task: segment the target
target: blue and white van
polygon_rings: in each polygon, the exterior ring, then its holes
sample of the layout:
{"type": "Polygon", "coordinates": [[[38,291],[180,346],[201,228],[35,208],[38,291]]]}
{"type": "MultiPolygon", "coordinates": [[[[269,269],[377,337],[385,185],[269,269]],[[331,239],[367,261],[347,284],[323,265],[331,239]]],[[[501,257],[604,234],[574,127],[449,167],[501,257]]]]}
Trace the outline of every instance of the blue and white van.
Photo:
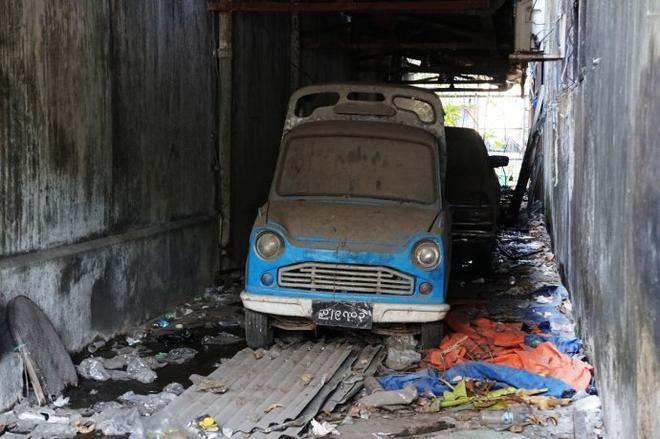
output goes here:
{"type": "Polygon", "coordinates": [[[377,325],[393,323],[411,323],[419,325],[423,347],[437,346],[442,336],[442,321],[449,309],[446,299],[449,270],[451,223],[444,196],[446,153],[442,105],[434,93],[413,87],[348,83],[303,87],[290,98],[276,170],[267,203],[260,208],[251,233],[246,269],[246,285],[241,297],[246,313],[246,339],[251,347],[266,347],[273,341],[272,323],[294,318],[314,325],[369,329],[377,325]]]}

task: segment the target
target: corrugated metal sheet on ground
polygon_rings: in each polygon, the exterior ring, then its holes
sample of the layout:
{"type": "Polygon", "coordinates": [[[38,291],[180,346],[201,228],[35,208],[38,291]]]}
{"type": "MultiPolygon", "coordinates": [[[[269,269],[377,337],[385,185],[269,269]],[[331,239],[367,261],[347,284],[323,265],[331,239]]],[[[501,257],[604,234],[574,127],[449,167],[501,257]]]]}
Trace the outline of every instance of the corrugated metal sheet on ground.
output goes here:
{"type": "Polygon", "coordinates": [[[206,414],[212,416],[225,431],[248,433],[255,432],[251,437],[277,437],[283,435],[296,435],[319,410],[327,400],[342,401],[346,390],[339,387],[343,380],[350,376],[358,375],[377,358],[380,347],[368,346],[362,350],[346,344],[304,343],[279,350],[273,348],[258,360],[253,350],[245,348],[210,374],[209,378],[220,380],[230,389],[222,395],[196,391],[193,385],[163,410],[150,418],[147,425],[151,431],[159,430],[164,425],[184,427],[197,417],[206,414]],[[312,374],[312,380],[306,385],[302,378],[304,374],[312,374]],[[282,405],[268,411],[275,404],[282,405]]]}

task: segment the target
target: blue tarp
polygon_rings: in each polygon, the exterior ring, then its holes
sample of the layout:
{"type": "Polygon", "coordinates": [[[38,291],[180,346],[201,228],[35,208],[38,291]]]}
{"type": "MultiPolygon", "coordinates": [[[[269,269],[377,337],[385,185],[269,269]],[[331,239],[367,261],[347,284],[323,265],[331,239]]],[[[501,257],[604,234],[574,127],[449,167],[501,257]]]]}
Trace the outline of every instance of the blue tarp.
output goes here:
{"type": "Polygon", "coordinates": [[[531,347],[535,347],[544,342],[548,341],[554,344],[560,352],[562,352],[568,355],[573,355],[578,353],[582,347],[582,341],[576,338],[570,338],[561,336],[545,334],[530,334],[525,337],[525,344],[531,347]]]}
{"type": "Polygon", "coordinates": [[[447,370],[441,376],[435,369],[427,369],[412,373],[402,373],[386,375],[378,378],[379,383],[387,390],[399,390],[410,384],[414,384],[420,394],[427,394],[431,393],[437,396],[441,395],[444,391],[449,390],[448,386],[439,381],[439,377],[450,382],[460,377],[484,380],[485,379],[493,380],[497,382],[496,388],[511,386],[516,388],[533,389],[547,388],[546,395],[558,397],[574,393],[575,389],[562,381],[551,377],[546,377],[523,370],[482,362],[468,362],[458,364],[447,370]]]}

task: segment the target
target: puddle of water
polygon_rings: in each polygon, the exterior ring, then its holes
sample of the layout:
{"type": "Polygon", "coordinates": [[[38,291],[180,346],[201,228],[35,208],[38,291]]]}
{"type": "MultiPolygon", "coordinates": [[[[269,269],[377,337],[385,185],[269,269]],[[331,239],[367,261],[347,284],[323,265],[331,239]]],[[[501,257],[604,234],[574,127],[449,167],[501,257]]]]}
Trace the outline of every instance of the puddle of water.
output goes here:
{"type": "MultiPolygon", "coordinates": [[[[150,355],[180,347],[189,347],[199,351],[194,358],[183,364],[171,364],[156,370],[158,377],[153,383],[145,384],[135,380],[122,381],[110,380],[104,382],[81,378],[78,387],[68,389],[64,395],[70,397],[70,407],[77,409],[88,408],[101,401],[112,401],[124,393],[132,390],[137,394],[159,393],[168,383],[177,382],[188,388],[191,384],[188,378],[191,374],[207,375],[217,368],[221,359],[231,357],[246,346],[245,341],[227,345],[204,345],[200,342],[205,335],[217,335],[220,330],[237,335],[244,339],[244,331],[240,328],[195,328],[190,330],[191,338],[186,341],[164,341],[151,336],[143,343],[136,345],[147,348],[151,351],[150,355]]],[[[95,352],[94,356],[109,358],[115,355],[111,348],[114,345],[121,347],[127,346],[125,338],[121,336],[111,340],[102,348],[95,352]]],[[[91,356],[86,351],[73,357],[74,364],[78,364],[85,358],[91,356]]]]}

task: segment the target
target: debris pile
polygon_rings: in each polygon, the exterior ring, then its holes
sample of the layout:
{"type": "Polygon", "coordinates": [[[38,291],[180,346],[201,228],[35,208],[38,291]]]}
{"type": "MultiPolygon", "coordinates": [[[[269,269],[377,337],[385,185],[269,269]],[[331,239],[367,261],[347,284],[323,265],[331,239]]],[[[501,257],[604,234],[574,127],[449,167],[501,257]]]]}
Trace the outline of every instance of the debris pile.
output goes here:
{"type": "Polygon", "coordinates": [[[209,289],[202,295],[117,340],[95,340],[76,362],[81,385],[92,398],[88,404],[79,404],[80,394],[72,391],[42,407],[26,400],[7,413],[0,414],[0,434],[28,434],[32,437],[71,437],[81,434],[217,438],[314,437],[411,437],[450,431],[490,434],[508,430],[508,434],[553,438],[602,436],[600,401],[581,341],[575,335],[569,294],[561,285],[541,219],[532,219],[529,230],[507,230],[502,233],[493,274],[453,281],[450,299],[452,309],[446,317],[447,333],[437,348],[420,351],[415,327],[375,327],[384,338],[365,332],[340,332],[314,343],[298,336],[278,339],[270,350],[244,348],[239,294],[240,276],[226,287],[209,289]],[[171,384],[173,369],[184,375],[171,384]],[[122,390],[107,394],[107,388],[122,390]]]}

